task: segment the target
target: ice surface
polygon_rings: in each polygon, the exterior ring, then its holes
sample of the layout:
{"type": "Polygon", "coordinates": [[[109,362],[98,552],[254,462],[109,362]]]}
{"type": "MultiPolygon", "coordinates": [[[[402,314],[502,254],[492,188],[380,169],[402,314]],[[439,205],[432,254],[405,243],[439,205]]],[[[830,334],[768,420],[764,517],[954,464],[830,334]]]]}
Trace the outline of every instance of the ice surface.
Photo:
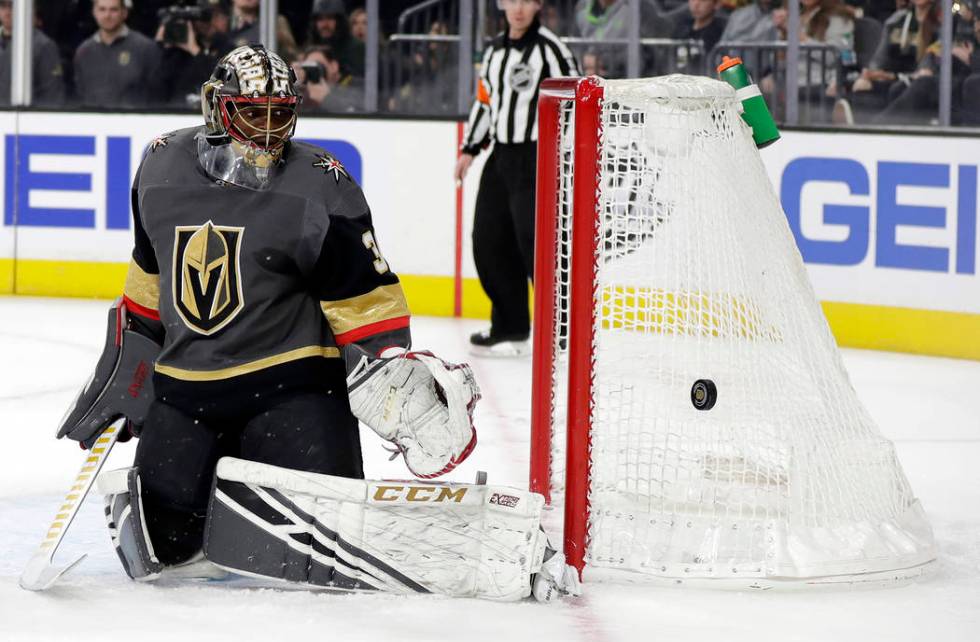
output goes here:
{"type": "MultiPolygon", "coordinates": [[[[84,551],[91,555],[52,591],[35,594],[18,589],[17,577],[39,541],[83,458],[75,444],[53,439],[56,424],[95,363],[102,343],[107,302],[0,297],[0,420],[6,440],[0,474],[0,641],[81,640],[236,640],[452,640],[514,642],[521,640],[674,641],[843,640],[934,641],[980,640],[980,363],[846,350],[845,361],[859,394],[887,437],[895,440],[902,464],[933,525],[941,554],[935,575],[915,585],[885,590],[755,593],[590,584],[583,598],[554,605],[494,603],[418,596],[350,595],[256,588],[243,584],[140,585],[127,580],[111,547],[97,496],[89,497],[64,542],[59,562],[84,551]]],[[[481,442],[472,457],[449,477],[472,482],[477,470],[488,470],[493,482],[527,485],[530,360],[500,361],[470,358],[484,395],[475,415],[481,442]]],[[[465,360],[466,336],[482,325],[471,321],[420,318],[413,320],[414,343],[451,360],[465,360]]],[[[405,478],[406,472],[399,459],[389,463],[380,441],[368,431],[362,435],[368,476],[405,478]]],[[[133,443],[118,445],[106,468],[129,465],[134,451],[133,443]]]]}

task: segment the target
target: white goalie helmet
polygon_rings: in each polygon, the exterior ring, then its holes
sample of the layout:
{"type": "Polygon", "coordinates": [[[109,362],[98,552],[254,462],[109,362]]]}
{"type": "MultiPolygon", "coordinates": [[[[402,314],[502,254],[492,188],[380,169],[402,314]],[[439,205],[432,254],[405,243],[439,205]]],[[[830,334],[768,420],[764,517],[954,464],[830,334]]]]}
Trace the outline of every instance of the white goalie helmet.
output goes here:
{"type": "Polygon", "coordinates": [[[284,149],[295,130],[299,98],[294,87],[296,78],[293,71],[281,57],[257,44],[238,47],[224,56],[217,64],[210,78],[202,87],[202,109],[207,131],[206,142],[214,147],[229,145],[245,163],[260,170],[272,167],[281,159],[284,149]]]}

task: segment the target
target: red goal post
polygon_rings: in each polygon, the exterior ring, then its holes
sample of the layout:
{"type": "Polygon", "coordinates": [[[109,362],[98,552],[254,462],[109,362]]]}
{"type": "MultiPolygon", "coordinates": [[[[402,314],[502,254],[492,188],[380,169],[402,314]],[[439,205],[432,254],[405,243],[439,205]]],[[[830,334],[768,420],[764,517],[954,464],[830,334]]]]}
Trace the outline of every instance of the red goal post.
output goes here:
{"type": "MultiPolygon", "coordinates": [[[[543,494],[550,503],[552,466],[551,431],[559,428],[552,425],[552,383],[556,337],[556,256],[557,211],[559,206],[561,152],[558,143],[561,125],[560,110],[572,100],[579,114],[575,121],[573,164],[576,174],[573,180],[576,220],[597,222],[598,213],[595,196],[599,179],[598,157],[600,112],[603,90],[596,78],[557,78],[544,80],[539,91],[539,146],[537,170],[537,202],[535,270],[535,287],[532,381],[532,428],[530,490],[543,494]]],[[[567,560],[581,572],[584,565],[584,542],[588,519],[588,438],[590,423],[588,408],[576,403],[569,407],[569,443],[567,452],[565,485],[573,490],[565,504],[564,546],[567,560]]],[[[579,226],[579,234],[573,236],[572,267],[573,298],[580,301],[593,300],[592,284],[595,280],[595,253],[594,228],[579,226]]],[[[591,342],[577,341],[569,346],[569,385],[575,387],[578,398],[590,398],[591,384],[589,362],[591,355],[591,342]]],[[[583,305],[569,311],[569,332],[579,337],[592,334],[595,307],[583,305]]]]}

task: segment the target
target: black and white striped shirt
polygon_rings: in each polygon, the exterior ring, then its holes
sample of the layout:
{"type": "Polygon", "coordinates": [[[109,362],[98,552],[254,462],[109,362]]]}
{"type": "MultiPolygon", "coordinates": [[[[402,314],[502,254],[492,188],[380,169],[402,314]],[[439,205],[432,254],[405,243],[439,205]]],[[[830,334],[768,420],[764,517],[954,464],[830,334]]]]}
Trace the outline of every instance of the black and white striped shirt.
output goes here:
{"type": "Polygon", "coordinates": [[[574,55],[552,32],[535,21],[520,39],[511,40],[505,32],[496,37],[484,54],[477,92],[477,97],[471,110],[463,138],[462,152],[475,155],[490,141],[509,144],[536,141],[538,136],[537,115],[538,87],[543,80],[550,77],[578,75],[578,70],[574,55]]]}

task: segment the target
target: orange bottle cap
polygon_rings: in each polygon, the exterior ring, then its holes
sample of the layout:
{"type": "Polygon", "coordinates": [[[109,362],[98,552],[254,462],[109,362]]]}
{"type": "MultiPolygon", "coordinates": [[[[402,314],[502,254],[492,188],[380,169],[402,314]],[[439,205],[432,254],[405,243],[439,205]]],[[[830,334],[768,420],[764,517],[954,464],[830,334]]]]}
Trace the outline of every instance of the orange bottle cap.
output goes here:
{"type": "Polygon", "coordinates": [[[717,72],[720,73],[725,70],[737,65],[741,65],[742,61],[740,57],[736,57],[732,58],[728,56],[724,56],[721,64],[717,68],[717,72]]]}

